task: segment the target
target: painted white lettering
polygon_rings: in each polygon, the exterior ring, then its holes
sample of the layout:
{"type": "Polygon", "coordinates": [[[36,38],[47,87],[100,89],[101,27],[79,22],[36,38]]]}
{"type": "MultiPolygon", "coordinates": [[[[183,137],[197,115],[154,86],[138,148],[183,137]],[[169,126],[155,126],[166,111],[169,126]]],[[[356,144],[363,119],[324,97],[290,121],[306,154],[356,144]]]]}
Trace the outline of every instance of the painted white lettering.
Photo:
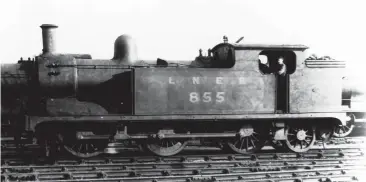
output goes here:
{"type": "Polygon", "coordinates": [[[245,84],[245,80],[244,77],[239,77],[239,84],[245,84]]]}
{"type": "Polygon", "coordinates": [[[169,84],[175,84],[175,83],[172,78],[173,77],[169,77],[169,84]]]}
{"type": "Polygon", "coordinates": [[[201,77],[193,77],[192,80],[193,80],[193,84],[201,84],[199,83],[200,79],[199,78],[201,77]]]}
{"type": "Polygon", "coordinates": [[[203,102],[207,102],[205,103],[210,102],[212,101],[211,95],[211,92],[204,92],[203,97],[203,102]]]}
{"type": "Polygon", "coordinates": [[[223,77],[216,77],[216,84],[223,84],[223,77]]]}
{"type": "MultiPolygon", "coordinates": [[[[192,103],[196,103],[201,102],[201,97],[199,93],[197,92],[191,92],[189,95],[189,101],[192,103]]],[[[202,101],[206,103],[209,103],[213,101],[212,94],[212,92],[204,92],[202,96],[202,101]]],[[[216,95],[216,102],[219,103],[224,102],[225,100],[225,92],[217,92],[216,95]]]]}
{"type": "Polygon", "coordinates": [[[191,92],[190,95],[190,99],[189,97],[190,102],[195,103],[199,102],[199,96],[197,92],[191,92]]]}
{"type": "Polygon", "coordinates": [[[216,102],[220,103],[223,102],[224,102],[225,98],[224,99],[225,92],[217,92],[216,95],[216,102]]]}

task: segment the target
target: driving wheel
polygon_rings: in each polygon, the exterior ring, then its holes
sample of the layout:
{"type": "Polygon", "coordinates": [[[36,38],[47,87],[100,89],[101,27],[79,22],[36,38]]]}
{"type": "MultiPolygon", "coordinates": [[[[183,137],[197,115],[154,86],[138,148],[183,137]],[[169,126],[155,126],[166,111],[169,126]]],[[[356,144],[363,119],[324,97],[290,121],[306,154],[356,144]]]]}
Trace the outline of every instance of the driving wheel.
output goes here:
{"type": "Polygon", "coordinates": [[[163,139],[157,140],[159,139],[155,139],[148,141],[148,143],[146,144],[146,148],[153,153],[160,156],[171,156],[176,154],[183,150],[187,144],[187,141],[181,141],[174,139],[163,139]]]}
{"type": "Polygon", "coordinates": [[[313,145],[316,139],[316,135],[315,128],[311,126],[290,125],[289,125],[288,125],[285,130],[285,135],[286,139],[285,142],[288,149],[294,152],[305,152],[309,150],[313,145]]]}
{"type": "Polygon", "coordinates": [[[355,126],[354,123],[355,117],[352,113],[350,116],[349,114],[350,120],[346,122],[346,125],[338,125],[335,127],[333,135],[336,137],[341,138],[341,137],[345,137],[352,133],[353,130],[355,126]]]}
{"type": "Polygon", "coordinates": [[[239,131],[238,135],[235,139],[231,140],[227,143],[229,148],[233,151],[242,154],[247,154],[256,152],[263,148],[264,145],[266,141],[266,137],[268,134],[265,129],[259,127],[259,126],[255,127],[254,126],[249,124],[242,127],[239,131]]]}
{"type": "Polygon", "coordinates": [[[77,157],[82,158],[87,158],[91,157],[96,156],[104,152],[104,150],[108,145],[108,141],[106,140],[83,140],[77,139],[76,134],[76,132],[71,133],[69,132],[59,133],[58,136],[59,139],[63,145],[64,149],[69,153],[77,157]]]}

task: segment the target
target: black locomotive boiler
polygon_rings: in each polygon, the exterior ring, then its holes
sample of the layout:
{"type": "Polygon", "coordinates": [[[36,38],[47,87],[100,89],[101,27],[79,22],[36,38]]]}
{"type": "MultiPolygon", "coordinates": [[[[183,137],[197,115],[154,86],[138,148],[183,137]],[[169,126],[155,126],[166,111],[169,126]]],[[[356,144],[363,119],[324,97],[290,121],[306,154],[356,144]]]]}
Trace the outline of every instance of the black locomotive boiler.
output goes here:
{"type": "Polygon", "coordinates": [[[80,157],[89,157],[101,154],[110,142],[134,142],[161,156],[175,155],[184,148],[189,140],[214,141],[224,145],[238,153],[250,153],[260,150],[267,140],[279,144],[295,152],[306,152],[317,138],[328,139],[332,134],[335,127],[344,126],[354,118],[349,115],[347,110],[348,106],[342,100],[344,61],[305,59],[306,46],[296,45],[231,44],[226,41],[210,49],[207,56],[200,55],[190,63],[176,63],[158,59],[156,64],[150,64],[137,59],[135,46],[132,38],[124,35],[117,38],[115,42],[115,53],[112,59],[101,60],[93,59],[88,54],[61,54],[56,52],[53,32],[58,26],[46,24],[41,26],[43,38],[43,53],[33,59],[21,60],[16,64],[2,64],[1,71],[2,138],[10,136],[18,140],[23,138],[36,140],[46,150],[47,154],[54,152],[60,146],[73,155],[80,157]],[[280,65],[286,69],[278,73],[280,65]]]}

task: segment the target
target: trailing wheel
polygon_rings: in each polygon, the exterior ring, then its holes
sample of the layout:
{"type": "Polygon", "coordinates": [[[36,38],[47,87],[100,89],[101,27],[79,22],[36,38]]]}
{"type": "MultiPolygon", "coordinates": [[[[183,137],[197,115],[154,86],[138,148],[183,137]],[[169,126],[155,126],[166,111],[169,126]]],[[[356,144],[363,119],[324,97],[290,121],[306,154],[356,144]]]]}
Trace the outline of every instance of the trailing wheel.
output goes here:
{"type": "Polygon", "coordinates": [[[315,127],[311,126],[293,125],[288,125],[285,130],[285,136],[286,138],[285,143],[288,149],[294,152],[305,152],[309,150],[313,145],[316,139],[316,136],[315,127]]]}
{"type": "Polygon", "coordinates": [[[235,139],[231,140],[227,143],[229,148],[233,151],[242,154],[247,154],[256,152],[260,150],[264,145],[267,139],[268,131],[258,126],[254,127],[255,126],[248,124],[250,125],[243,125],[239,131],[238,135],[235,139]]]}
{"type": "Polygon", "coordinates": [[[87,158],[91,157],[96,156],[104,152],[104,150],[108,145],[108,141],[104,140],[82,140],[77,138],[77,132],[73,132],[69,131],[67,132],[60,133],[59,132],[58,137],[65,150],[69,153],[77,157],[83,158],[87,158]]]}
{"type": "Polygon", "coordinates": [[[355,116],[352,114],[348,116],[350,117],[349,121],[346,122],[346,125],[337,125],[334,130],[333,136],[338,137],[338,138],[345,137],[352,133],[353,130],[355,126],[354,124],[355,116]]]}

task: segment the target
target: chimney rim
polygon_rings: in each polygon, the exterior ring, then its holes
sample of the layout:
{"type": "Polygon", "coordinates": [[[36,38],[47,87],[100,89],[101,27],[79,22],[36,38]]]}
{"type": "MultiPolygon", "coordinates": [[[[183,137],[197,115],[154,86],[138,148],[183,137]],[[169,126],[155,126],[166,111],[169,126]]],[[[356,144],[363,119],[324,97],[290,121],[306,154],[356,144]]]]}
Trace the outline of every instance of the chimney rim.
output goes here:
{"type": "Polygon", "coordinates": [[[54,24],[43,24],[39,27],[44,28],[58,28],[58,26],[54,24]]]}

